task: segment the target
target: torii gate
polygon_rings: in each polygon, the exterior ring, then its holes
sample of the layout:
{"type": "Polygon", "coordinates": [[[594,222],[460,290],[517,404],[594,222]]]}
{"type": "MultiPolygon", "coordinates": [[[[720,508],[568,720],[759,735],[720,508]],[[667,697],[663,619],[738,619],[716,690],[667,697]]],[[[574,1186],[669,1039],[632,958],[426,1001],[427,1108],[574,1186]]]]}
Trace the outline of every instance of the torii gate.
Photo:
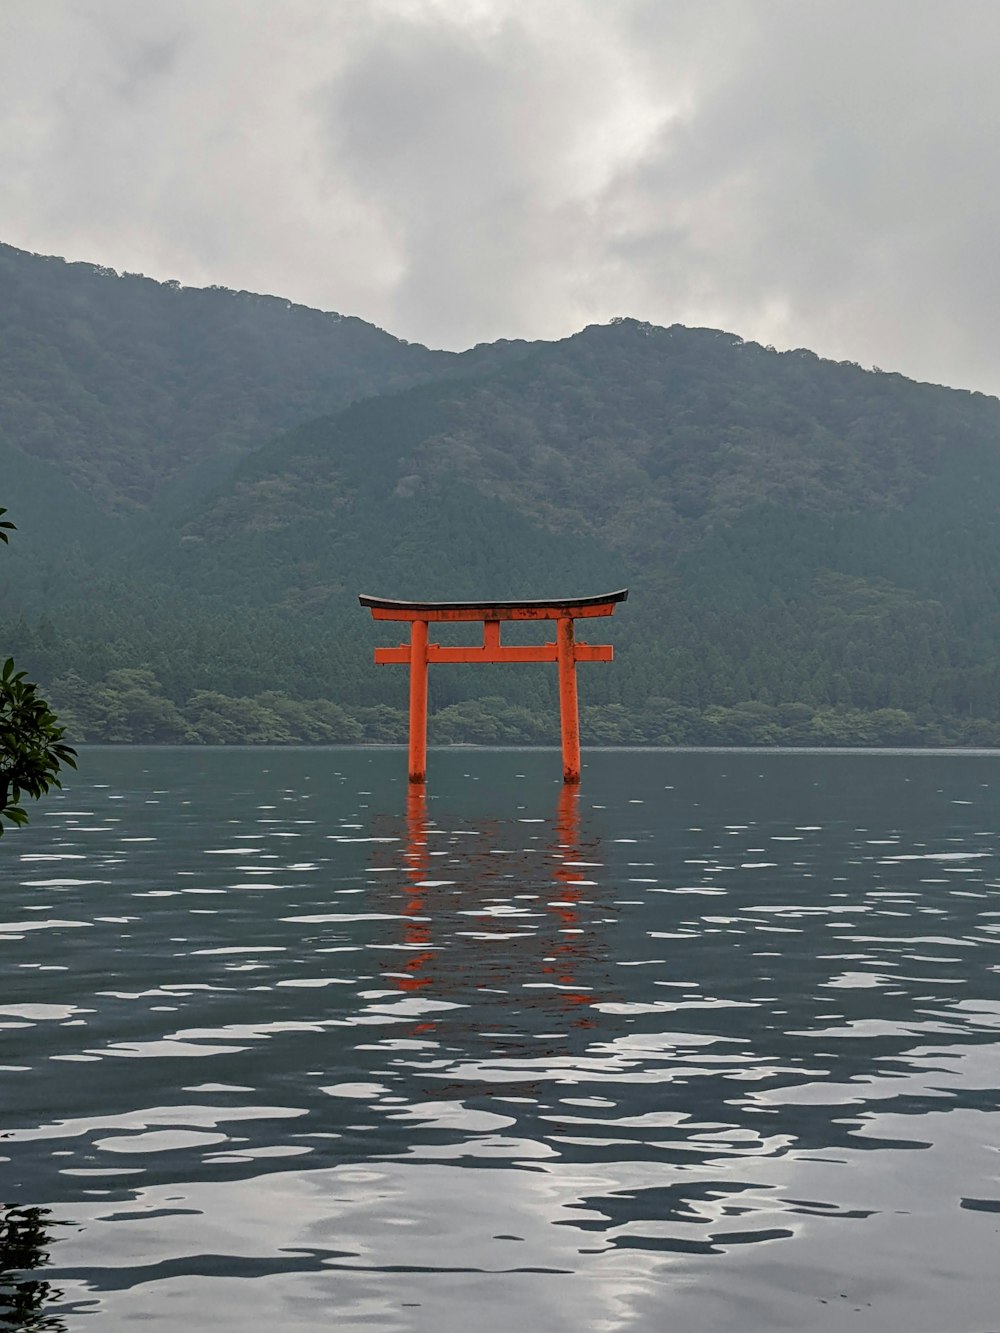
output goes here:
{"type": "Polygon", "coordinates": [[[375,649],[375,664],[409,664],[409,782],[422,784],[426,778],[427,669],[429,663],[521,663],[554,662],[558,664],[563,775],[565,784],[579,783],[581,770],[576,662],[613,660],[613,648],[609,645],[591,645],[574,641],[574,619],[612,616],[616,604],[627,599],[627,588],[605,595],[576,599],[482,602],[414,602],[385,599],[359,594],[360,605],[370,608],[374,620],[407,621],[411,624],[410,644],[375,649]],[[556,642],[537,645],[503,645],[500,641],[500,621],[556,621],[556,642]],[[482,646],[454,647],[428,642],[428,625],[432,622],[483,622],[482,646]]]}

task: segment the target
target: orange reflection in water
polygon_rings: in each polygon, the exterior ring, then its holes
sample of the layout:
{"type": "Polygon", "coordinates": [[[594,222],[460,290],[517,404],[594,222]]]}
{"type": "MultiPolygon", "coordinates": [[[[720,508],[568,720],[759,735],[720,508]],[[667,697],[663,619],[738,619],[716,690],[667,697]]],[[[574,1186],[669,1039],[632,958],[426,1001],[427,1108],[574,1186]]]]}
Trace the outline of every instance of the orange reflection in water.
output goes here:
{"type": "MultiPolygon", "coordinates": [[[[597,887],[592,877],[600,846],[597,840],[583,847],[580,832],[580,794],[577,788],[561,784],[549,838],[539,846],[517,850],[501,845],[533,823],[488,819],[459,835],[436,828],[429,819],[427,786],[413,783],[407,791],[405,842],[401,853],[403,883],[385,884],[403,921],[401,951],[384,971],[388,981],[402,993],[431,993],[438,999],[476,998],[496,1010],[497,1020],[484,1023],[485,1029],[501,1026],[511,1008],[545,1009],[573,1015],[573,1026],[593,1026],[583,1010],[596,998],[582,974],[592,972],[598,950],[594,927],[587,918],[597,887]]],[[[437,1021],[426,1021],[410,1030],[416,1035],[434,1030],[437,1021]]]]}
{"type": "Polygon", "coordinates": [[[435,952],[428,947],[431,942],[431,922],[425,915],[427,907],[427,884],[430,861],[429,857],[425,784],[409,784],[407,800],[407,839],[403,857],[407,873],[403,886],[404,902],[404,944],[415,950],[403,965],[405,974],[394,977],[395,986],[402,991],[418,991],[431,985],[433,980],[429,971],[435,952]]]}
{"type": "MultiPolygon", "coordinates": [[[[553,975],[560,986],[574,988],[561,991],[561,999],[566,1006],[593,1004],[594,997],[588,990],[576,989],[576,969],[583,951],[579,935],[571,932],[581,931],[579,907],[589,885],[581,863],[583,856],[580,835],[579,788],[566,784],[560,788],[555,824],[556,841],[553,851],[554,864],[553,877],[559,886],[559,895],[549,904],[562,923],[561,937],[552,948],[553,961],[543,964],[543,971],[553,975]]],[[[582,1025],[591,1025],[591,1020],[582,1018],[577,1021],[582,1025]]]]}

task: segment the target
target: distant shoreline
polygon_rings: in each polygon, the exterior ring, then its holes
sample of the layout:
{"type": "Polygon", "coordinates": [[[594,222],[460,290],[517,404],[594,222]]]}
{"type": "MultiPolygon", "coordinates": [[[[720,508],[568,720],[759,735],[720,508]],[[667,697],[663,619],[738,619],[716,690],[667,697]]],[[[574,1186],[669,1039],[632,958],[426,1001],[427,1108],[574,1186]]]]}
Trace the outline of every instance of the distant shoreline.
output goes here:
{"type": "MultiPolygon", "coordinates": [[[[669,746],[648,744],[584,746],[582,754],[607,753],[747,754],[818,755],[937,755],[1000,757],[1000,748],[950,745],[932,746],[871,746],[767,745],[732,746],[690,745],[669,746]]],[[[214,744],[160,742],[95,742],[74,742],[76,750],[176,750],[194,753],[228,751],[389,751],[406,752],[406,743],[384,742],[337,743],[248,743],[214,744]]],[[[497,744],[489,745],[463,742],[455,744],[428,744],[429,752],[559,752],[560,746],[553,744],[497,744]]]]}

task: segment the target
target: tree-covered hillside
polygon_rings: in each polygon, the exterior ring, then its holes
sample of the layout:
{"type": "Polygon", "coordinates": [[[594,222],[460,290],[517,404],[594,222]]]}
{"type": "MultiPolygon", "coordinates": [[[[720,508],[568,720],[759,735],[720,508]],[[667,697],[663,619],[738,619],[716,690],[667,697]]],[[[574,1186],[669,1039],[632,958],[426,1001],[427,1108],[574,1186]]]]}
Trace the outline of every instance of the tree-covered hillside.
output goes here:
{"type": "Polygon", "coordinates": [[[35,255],[0,244],[0,440],[35,458],[56,462],[80,488],[113,505],[152,499],[165,482],[196,464],[209,465],[265,441],[281,430],[337,409],[358,398],[409,384],[441,371],[453,357],[406,344],[362,320],[308,309],[278,298],[220,288],[192,289],[91,265],[35,255]]]}
{"type": "Polygon", "coordinates": [[[374,504],[395,495],[417,506],[444,485],[460,482],[508,504],[553,533],[582,533],[631,560],[639,570],[669,561],[711,531],[762,505],[797,512],[889,512],[907,505],[927,481],[964,466],[976,446],[1000,442],[1000,408],[995,400],[823,360],[804,350],[780,354],[713,330],[664,329],[621,319],[610,326],[594,326],[562,342],[533,344],[516,359],[467,381],[440,383],[361,404],[331,420],[318,422],[257,452],[242,464],[226,492],[198,520],[217,535],[246,520],[280,531],[290,518],[283,486],[296,485],[314,494],[318,513],[334,496],[321,500],[311,488],[337,482],[339,498],[356,493],[374,504]]]}
{"type": "MultiPolygon", "coordinates": [[[[497,345],[453,358],[387,342],[412,359],[411,386],[397,369],[381,393],[373,378],[352,384],[345,366],[340,410],[263,441],[247,429],[211,453],[173,454],[173,482],[133,488],[138,511],[110,514],[91,493],[106,494],[107,471],[82,447],[58,468],[29,441],[0,441],[0,462],[15,491],[0,496],[27,534],[0,595],[0,642],[43,681],[81,739],[265,742],[402,738],[405,671],[371,665],[375,629],[357,607],[356,592],[435,597],[574,595],[631,584],[630,602],[590,636],[616,642],[617,662],[581,673],[585,736],[593,742],[728,743],[997,743],[1000,739],[1000,405],[996,400],[821,360],[805,350],[780,354],[713,330],[661,329],[624,319],[555,343],[497,345]]],[[[544,669],[466,668],[432,671],[432,740],[553,740],[555,683],[544,669]]],[[[200,366],[207,398],[222,404],[233,388],[224,355],[217,382],[200,366]]],[[[262,343],[272,364],[288,364],[278,319],[262,343]]],[[[121,380],[140,399],[142,372],[133,364],[121,380]]],[[[131,282],[90,270],[90,283],[131,282]]],[[[225,343],[219,324],[203,335],[225,343]]]]}

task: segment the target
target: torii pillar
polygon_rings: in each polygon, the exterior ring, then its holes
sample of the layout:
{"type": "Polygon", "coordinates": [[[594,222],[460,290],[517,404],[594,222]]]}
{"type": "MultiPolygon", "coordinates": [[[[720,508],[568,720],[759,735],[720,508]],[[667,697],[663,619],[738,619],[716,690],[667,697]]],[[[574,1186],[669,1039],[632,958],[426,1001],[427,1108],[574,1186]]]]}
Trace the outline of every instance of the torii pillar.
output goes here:
{"type": "Polygon", "coordinates": [[[558,668],[563,774],[565,784],[578,784],[581,770],[576,663],[583,661],[612,661],[612,645],[591,645],[575,640],[574,620],[613,615],[616,604],[627,599],[627,588],[610,594],[582,599],[482,602],[408,602],[359,595],[360,604],[370,609],[374,620],[410,621],[410,644],[375,649],[375,664],[409,664],[409,782],[422,784],[426,779],[427,671],[429,663],[519,663],[556,662],[558,668]],[[537,645],[503,645],[500,640],[500,621],[549,621],[556,621],[556,642],[537,645]],[[483,622],[482,646],[454,647],[428,642],[428,627],[431,622],[483,622]]]}

